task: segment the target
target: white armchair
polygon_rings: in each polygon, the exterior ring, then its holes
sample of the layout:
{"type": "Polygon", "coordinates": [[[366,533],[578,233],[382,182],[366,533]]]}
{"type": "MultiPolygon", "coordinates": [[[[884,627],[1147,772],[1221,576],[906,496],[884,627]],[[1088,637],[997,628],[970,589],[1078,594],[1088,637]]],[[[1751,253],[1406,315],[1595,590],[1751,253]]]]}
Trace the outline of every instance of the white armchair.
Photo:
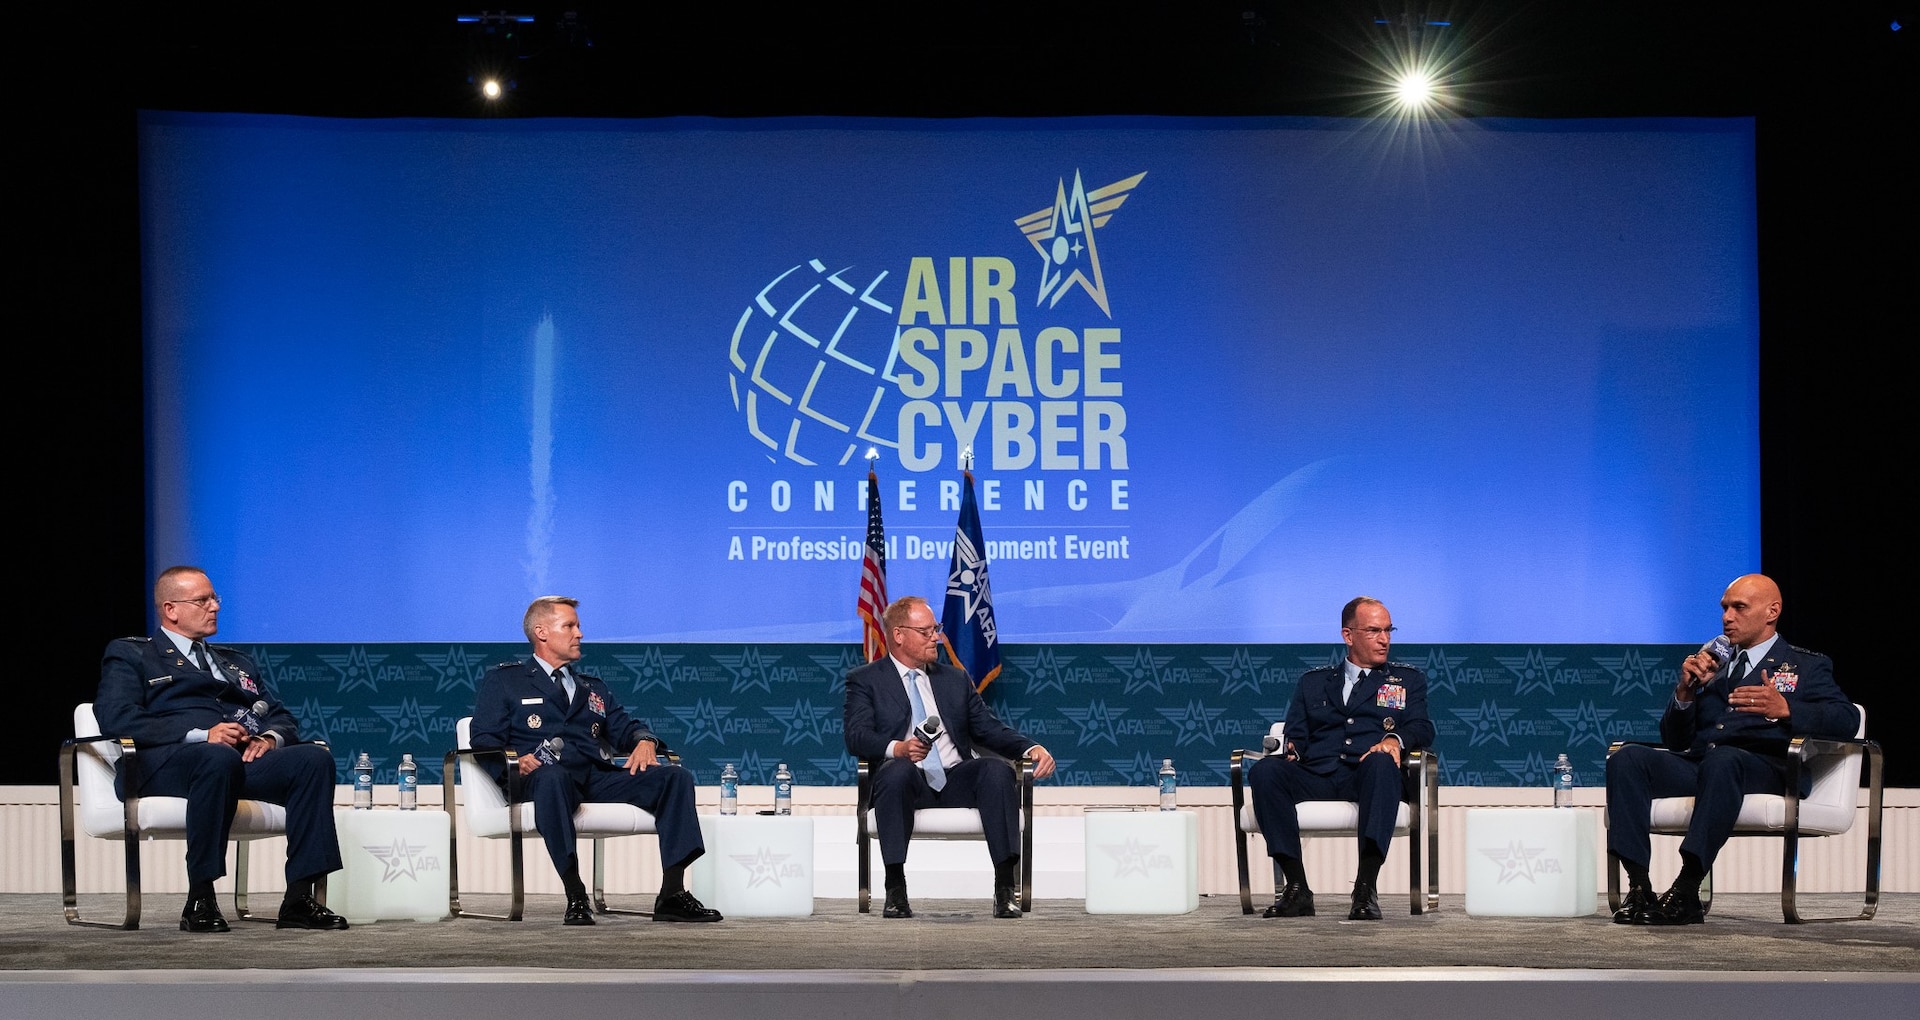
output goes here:
{"type": "MultiPolygon", "coordinates": [[[[1732,835],[1775,837],[1783,840],[1781,892],[1782,910],[1786,923],[1867,920],[1875,915],[1879,895],[1882,836],[1882,750],[1877,743],[1866,739],[1866,711],[1857,704],[1860,722],[1855,738],[1831,740],[1795,738],[1789,746],[1789,767],[1784,795],[1746,794],[1732,835]],[[1858,814],[1858,794],[1864,772],[1868,782],[1867,829],[1863,908],[1856,914],[1827,917],[1802,917],[1796,905],[1800,839],[1840,835],[1851,830],[1858,814]],[[1798,796],[1801,773],[1810,771],[1813,783],[1807,797],[1798,796]]],[[[1691,819],[1694,797],[1655,798],[1652,805],[1651,830],[1653,834],[1685,836],[1691,819]]],[[[1621,901],[1619,862],[1612,859],[1608,870],[1608,896],[1611,908],[1618,911],[1621,901]]],[[[1711,909],[1712,887],[1710,873],[1700,887],[1703,906],[1711,909]]],[[[1608,750],[1609,757],[1625,745],[1616,742],[1608,750]]]]}
{"type": "MultiPolygon", "coordinates": [[[[1411,913],[1416,915],[1437,910],[1439,901],[1438,830],[1438,798],[1439,764],[1433,750],[1403,752],[1401,766],[1405,784],[1405,798],[1399,805],[1394,834],[1408,837],[1411,913]],[[1425,860],[1426,886],[1423,894],[1421,878],[1423,855],[1425,860]]],[[[1249,834],[1261,831],[1245,789],[1245,770],[1265,754],[1237,748],[1230,756],[1230,775],[1236,834],[1236,845],[1240,898],[1244,915],[1254,913],[1250,879],[1249,834]]],[[[1302,838],[1332,836],[1357,837],[1359,817],[1358,803],[1347,801],[1309,801],[1295,805],[1302,838]]],[[[1274,723],[1270,730],[1270,744],[1284,748],[1284,723],[1274,723]]],[[[1276,889],[1282,881],[1275,863],[1276,889]]]]}

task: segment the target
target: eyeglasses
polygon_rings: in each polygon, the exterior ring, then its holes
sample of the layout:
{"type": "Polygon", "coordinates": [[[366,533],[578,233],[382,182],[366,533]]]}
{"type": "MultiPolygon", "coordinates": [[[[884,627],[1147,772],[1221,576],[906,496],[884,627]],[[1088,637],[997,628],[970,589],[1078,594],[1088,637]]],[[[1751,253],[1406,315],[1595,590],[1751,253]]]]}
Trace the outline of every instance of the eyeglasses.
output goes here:
{"type": "Polygon", "coordinates": [[[221,597],[216,593],[211,593],[196,598],[168,600],[167,601],[174,604],[193,604],[204,610],[211,605],[221,605],[221,597]]]}
{"type": "Polygon", "coordinates": [[[1372,638],[1385,637],[1395,632],[1398,628],[1393,626],[1386,627],[1359,627],[1349,628],[1364,637],[1372,638]]]}
{"type": "Polygon", "coordinates": [[[923,627],[917,627],[902,624],[895,629],[904,630],[919,634],[924,638],[931,638],[941,630],[940,625],[930,625],[923,627]]]}

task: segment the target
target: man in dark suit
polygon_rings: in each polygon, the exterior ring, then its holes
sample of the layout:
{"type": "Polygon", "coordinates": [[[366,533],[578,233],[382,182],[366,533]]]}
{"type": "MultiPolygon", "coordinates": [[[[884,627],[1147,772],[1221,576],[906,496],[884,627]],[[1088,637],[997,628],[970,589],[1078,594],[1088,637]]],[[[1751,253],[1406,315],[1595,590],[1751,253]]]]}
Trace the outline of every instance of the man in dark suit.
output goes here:
{"type": "Polygon", "coordinates": [[[1834,682],[1828,657],[1789,645],[1776,634],[1782,602],[1778,586],[1764,575],[1752,574],[1735,579],[1721,598],[1727,657],[1723,662],[1710,646],[1686,659],[1660,724],[1663,748],[1626,744],[1607,761],[1608,849],[1629,876],[1629,891],[1613,920],[1621,924],[1681,925],[1705,922],[1698,888],[1735,825],[1745,794],[1784,794],[1789,742],[1795,737],[1842,738],[1854,736],[1860,723],[1858,711],[1834,682]],[[1680,847],[1681,869],[1670,889],[1656,900],[1649,878],[1651,807],[1654,798],[1694,796],[1688,832],[1680,847]]]}
{"type": "Polygon", "coordinates": [[[204,571],[181,565],[162,572],[153,593],[161,628],[152,636],[113,640],[105,650],[95,713],[105,735],[134,738],[137,753],[124,761],[115,779],[120,795],[185,797],[188,897],[179,927],[186,932],[226,932],[230,928],[218,909],[212,884],[225,873],[226,848],[238,801],[246,798],[285,806],[288,838],[287,891],[277,918],[278,928],[345,929],[348,923],[317,901],[317,882],[342,866],[332,812],[335,764],[328,747],[299,743],[297,721],[264,685],[252,660],[235,649],[205,643],[216,631],[221,602],[204,571]]]}
{"type": "Polygon", "coordinates": [[[566,925],[594,925],[590,902],[579,872],[573,815],[583,802],[627,803],[655,816],[664,878],[652,911],[654,921],[711,922],[722,920],[720,912],[706,908],[685,887],[685,869],[705,851],[695,807],[695,779],[689,771],[657,759],[665,745],[644,722],[630,716],[600,678],[575,672],[569,667],[581,657],[582,634],[575,599],[548,595],[534,600],[522,620],[533,654],[528,660],[494,667],[481,680],[470,738],[474,748],[503,748],[515,751],[516,802],[532,801],[537,825],[566,890],[566,925]],[[616,752],[629,756],[624,768],[612,762],[616,752]]]}
{"type": "Polygon", "coordinates": [[[1436,732],[1427,714],[1427,680],[1418,668],[1388,660],[1393,627],[1388,609],[1376,599],[1361,596],[1344,605],[1341,621],[1347,656],[1341,665],[1311,669],[1300,678],[1284,723],[1285,749],[1259,760],[1248,773],[1253,808],[1270,853],[1278,862],[1286,879],[1264,918],[1312,916],[1316,908],[1303,866],[1296,803],[1325,800],[1357,802],[1359,814],[1359,864],[1352,890],[1349,920],[1380,920],[1376,880],[1392,838],[1403,790],[1401,752],[1428,748],[1436,732]]]}
{"type": "Polygon", "coordinates": [[[885,918],[912,917],[904,870],[916,809],[938,807],[973,807],[980,811],[989,854],[994,866],[994,917],[1019,918],[1013,895],[1020,858],[1017,781],[1002,761],[975,756],[975,744],[1007,759],[1034,758],[1036,779],[1051,775],[1056,764],[1047,750],[1000,721],[985,704],[964,669],[936,662],[940,625],[924,599],[908,595],[892,602],[882,614],[892,655],[851,671],[847,676],[843,734],[849,752],[859,758],[883,760],[873,779],[872,797],[885,872],[885,918]],[[915,731],[930,716],[938,716],[943,726],[931,744],[915,731]]]}

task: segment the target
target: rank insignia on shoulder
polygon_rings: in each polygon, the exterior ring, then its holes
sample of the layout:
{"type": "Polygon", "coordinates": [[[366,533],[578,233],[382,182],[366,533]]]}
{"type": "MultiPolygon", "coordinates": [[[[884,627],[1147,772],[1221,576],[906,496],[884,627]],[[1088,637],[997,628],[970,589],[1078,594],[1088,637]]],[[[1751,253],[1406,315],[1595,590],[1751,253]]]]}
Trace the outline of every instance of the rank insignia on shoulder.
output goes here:
{"type": "Polygon", "coordinates": [[[1407,693],[1404,685],[1389,683],[1380,686],[1376,695],[1376,706],[1392,709],[1405,709],[1407,693]]]}

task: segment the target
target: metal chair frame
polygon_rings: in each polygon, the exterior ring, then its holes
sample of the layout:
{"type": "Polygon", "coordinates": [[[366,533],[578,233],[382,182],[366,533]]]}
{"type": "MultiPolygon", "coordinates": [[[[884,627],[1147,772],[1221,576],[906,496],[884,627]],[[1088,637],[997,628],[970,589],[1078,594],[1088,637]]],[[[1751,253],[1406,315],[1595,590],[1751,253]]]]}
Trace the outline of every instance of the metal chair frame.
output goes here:
{"type": "MultiPolygon", "coordinates": [[[[872,775],[882,764],[881,760],[862,758],[857,764],[856,825],[856,846],[858,887],[857,904],[859,913],[870,913],[871,873],[870,840],[877,838],[870,824],[872,775]]],[[[1034,760],[1024,756],[1016,762],[1004,759],[1017,772],[1020,795],[1021,853],[1019,907],[1024,912],[1032,911],[1034,815],[1034,760]]],[[[915,838],[942,839],[984,839],[984,829],[978,826],[978,810],[971,808],[925,808],[915,812],[916,819],[932,813],[971,813],[974,817],[974,830],[966,833],[922,832],[917,822],[915,838]]]]}
{"type": "MultiPolygon", "coordinates": [[[[122,807],[123,827],[118,837],[124,844],[125,907],[122,921],[84,919],[78,906],[77,823],[79,768],[100,767],[111,776],[117,769],[116,761],[131,761],[137,752],[133,739],[79,732],[95,721],[93,703],[82,703],[75,711],[76,735],[64,741],[59,753],[59,804],[61,827],[62,900],[65,919],[70,925],[137,931],[142,915],[143,888],[139,846],[144,839],[182,839],[175,835],[155,836],[139,824],[141,797],[137,789],[129,789],[126,797],[118,798],[122,807]],[[95,759],[91,766],[77,761],[82,754],[95,759]],[[113,754],[100,750],[99,745],[112,745],[113,754]]],[[[239,920],[260,923],[277,923],[277,916],[257,916],[249,908],[250,857],[248,844],[253,840],[285,835],[284,824],[267,830],[230,832],[235,854],[234,916],[239,920]]],[[[185,798],[155,798],[146,800],[179,802],[184,810],[185,798]]],[[[317,898],[325,902],[325,879],[317,888],[317,898]]]]}
{"type": "MultiPolygon", "coordinates": [[[[516,922],[524,918],[524,837],[528,832],[538,835],[538,827],[526,828],[521,817],[527,805],[515,799],[519,792],[518,753],[508,749],[481,749],[463,745],[447,752],[443,760],[442,809],[448,814],[451,834],[448,862],[450,916],[516,922]],[[455,777],[468,778],[470,768],[473,783],[485,783],[500,794],[507,804],[508,834],[483,838],[508,838],[512,880],[509,910],[503,915],[467,910],[460,902],[458,851],[459,813],[455,806],[455,777]],[[498,760],[508,781],[504,792],[480,764],[482,760],[498,760]]],[[[629,835],[657,835],[657,826],[651,813],[635,808],[643,823],[628,832],[607,832],[578,826],[576,832],[592,840],[593,852],[591,895],[596,914],[652,917],[652,911],[608,906],[605,895],[605,839],[629,835]]],[[[465,739],[472,718],[467,716],[457,723],[457,732],[465,739]]],[[[663,750],[661,760],[679,765],[679,755],[663,750]]]]}
{"type": "MultiPolygon", "coordinates": [[[[1396,828],[1395,836],[1408,836],[1410,913],[1414,915],[1437,911],[1439,904],[1438,816],[1439,760],[1434,750],[1402,751],[1403,801],[1408,807],[1408,825],[1396,828]],[[1425,858],[1426,887],[1424,893],[1420,885],[1425,858]]],[[[1244,822],[1247,807],[1245,770],[1265,754],[1236,748],[1231,754],[1229,763],[1240,897],[1243,914],[1254,913],[1250,879],[1249,835],[1252,831],[1244,822]]],[[[1302,836],[1356,836],[1354,828],[1302,828],[1302,836]]],[[[1297,810],[1311,809],[1315,804],[1338,804],[1346,807],[1353,802],[1304,802],[1296,806],[1297,810]]],[[[1285,881],[1275,860],[1274,867],[1276,889],[1285,881]]]]}
{"type": "MultiPolygon", "coordinates": [[[[1732,837],[1773,837],[1782,839],[1781,904],[1784,922],[1791,924],[1870,920],[1876,914],[1880,888],[1882,845],[1883,753],[1877,742],[1865,738],[1865,715],[1862,709],[1860,730],[1854,738],[1831,739],[1795,738],[1790,742],[1785,790],[1783,795],[1748,794],[1747,803],[1759,797],[1780,797],[1784,812],[1781,828],[1736,828],[1732,837]],[[1800,782],[1803,771],[1814,767],[1815,760],[1831,754],[1851,758],[1863,756],[1868,776],[1867,835],[1863,904],[1857,914],[1816,917],[1801,916],[1797,902],[1797,882],[1801,839],[1842,834],[1852,828],[1852,822],[1832,832],[1802,832],[1800,782]]],[[[1618,911],[1622,902],[1620,861],[1609,855],[1607,889],[1610,909],[1618,911]]],[[[1712,899],[1711,871],[1700,886],[1703,906],[1710,910],[1712,899]]],[[[1685,835],[1685,828],[1654,826],[1653,833],[1663,835],[1685,835]]],[[[1608,758],[1630,742],[1615,742],[1608,749],[1608,758]]],[[[1858,766],[1851,787],[1857,804],[1858,766]]]]}

